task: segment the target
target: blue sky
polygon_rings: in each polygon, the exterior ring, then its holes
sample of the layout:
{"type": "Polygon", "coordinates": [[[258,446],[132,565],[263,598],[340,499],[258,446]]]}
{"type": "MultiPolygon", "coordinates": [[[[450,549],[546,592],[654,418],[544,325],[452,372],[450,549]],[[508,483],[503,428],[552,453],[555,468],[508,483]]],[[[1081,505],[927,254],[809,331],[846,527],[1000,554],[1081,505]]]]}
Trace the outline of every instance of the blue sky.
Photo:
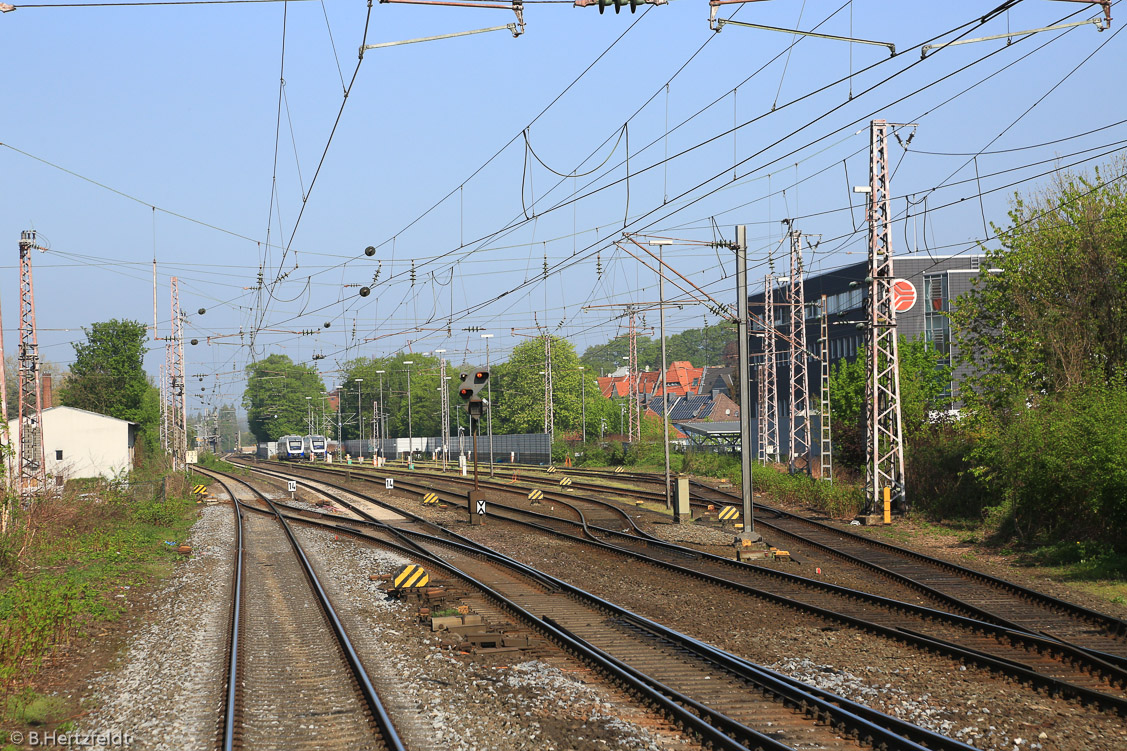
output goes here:
{"type": "MultiPolygon", "coordinates": [[[[1043,189],[1054,166],[1104,164],[1127,137],[1127,106],[1119,92],[1125,56],[1118,21],[1101,33],[1093,25],[941,49],[922,60],[917,45],[948,31],[942,40],[1004,33],[1096,17],[1097,5],[1026,0],[982,25],[976,21],[998,3],[764,2],[722,6],[721,17],[895,43],[898,50],[736,27],[710,31],[706,2],[686,0],[617,15],[560,3],[525,3],[526,34],[496,32],[369,51],[364,56],[328,151],[324,149],[357,62],[369,8],[359,0],[152,7],[51,8],[26,6],[0,16],[0,187],[0,244],[9,243],[0,276],[7,353],[16,350],[19,231],[36,228],[47,250],[34,256],[41,355],[65,366],[84,325],[116,317],[152,322],[152,257],[158,261],[158,332],[169,330],[168,279],[179,276],[186,337],[190,408],[241,399],[243,366],[252,358],[278,351],[319,366],[331,386],[337,364],[353,357],[445,348],[454,362],[483,360],[477,325],[492,333],[493,359],[501,359],[536,323],[572,340],[579,350],[612,337],[622,324],[604,305],[656,300],[656,274],[612,244],[626,230],[689,240],[666,249],[666,260],[719,301],[735,304],[732,254],[697,245],[748,223],[752,279],[761,281],[773,255],[782,269],[783,217],[797,217],[796,228],[824,238],[806,264],[815,273],[863,260],[866,240],[862,197],[847,190],[867,181],[869,119],[919,123],[908,149],[892,146],[895,252],[972,253],[987,221],[1002,223],[1013,192],[1043,189]]],[[[510,24],[510,10],[378,4],[369,10],[368,44],[510,24]]],[[[669,332],[719,320],[699,304],[668,314],[669,332]]],[[[145,365],[155,375],[164,347],[156,342],[145,365]]]]}

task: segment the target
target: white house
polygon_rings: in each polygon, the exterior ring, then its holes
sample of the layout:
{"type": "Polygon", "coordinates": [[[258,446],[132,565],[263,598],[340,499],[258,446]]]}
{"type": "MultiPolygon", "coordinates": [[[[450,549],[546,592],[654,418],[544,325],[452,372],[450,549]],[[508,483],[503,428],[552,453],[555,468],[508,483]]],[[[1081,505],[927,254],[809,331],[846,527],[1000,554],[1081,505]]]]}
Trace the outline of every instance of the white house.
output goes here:
{"type": "MultiPolygon", "coordinates": [[[[42,431],[47,474],[58,484],[74,478],[101,477],[109,479],[129,471],[133,466],[135,440],[138,427],[136,423],[73,407],[55,406],[42,410],[42,431]]],[[[12,441],[19,446],[19,420],[9,420],[9,429],[12,441]]]]}

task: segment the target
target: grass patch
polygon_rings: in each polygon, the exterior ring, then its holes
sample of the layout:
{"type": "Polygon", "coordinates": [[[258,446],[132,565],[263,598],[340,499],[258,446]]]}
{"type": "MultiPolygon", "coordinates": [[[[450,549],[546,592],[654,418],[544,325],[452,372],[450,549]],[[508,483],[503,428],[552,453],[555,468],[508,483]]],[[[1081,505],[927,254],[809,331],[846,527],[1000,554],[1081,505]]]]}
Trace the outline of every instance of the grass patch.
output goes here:
{"type": "Polygon", "coordinates": [[[170,574],[178,557],[170,544],[183,540],[196,517],[196,505],[188,498],[183,475],[168,475],[166,500],[162,500],[162,478],[132,478],[130,483],[103,483],[94,487],[68,488],[63,497],[36,501],[28,509],[18,509],[11,530],[0,539],[0,695],[5,699],[0,705],[6,720],[30,722],[52,714],[51,701],[28,694],[28,687],[50,649],[86,635],[96,624],[114,621],[124,613],[129,590],[170,574]]]}
{"type": "Polygon", "coordinates": [[[37,726],[47,725],[54,719],[64,716],[67,708],[66,703],[61,697],[51,696],[45,696],[28,689],[8,696],[4,707],[6,719],[28,725],[37,726]]]}

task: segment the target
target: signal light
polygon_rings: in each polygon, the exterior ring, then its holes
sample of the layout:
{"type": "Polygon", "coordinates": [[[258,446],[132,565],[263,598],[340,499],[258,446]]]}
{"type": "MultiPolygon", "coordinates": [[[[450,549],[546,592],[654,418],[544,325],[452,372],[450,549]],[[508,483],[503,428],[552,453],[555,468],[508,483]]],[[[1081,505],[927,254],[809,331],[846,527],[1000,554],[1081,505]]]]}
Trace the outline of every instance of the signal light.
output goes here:
{"type": "Polygon", "coordinates": [[[465,409],[470,416],[476,418],[481,417],[489,407],[488,401],[482,397],[482,393],[490,376],[490,370],[486,368],[479,368],[471,371],[460,372],[459,377],[462,385],[459,390],[459,396],[466,402],[465,409]]]}

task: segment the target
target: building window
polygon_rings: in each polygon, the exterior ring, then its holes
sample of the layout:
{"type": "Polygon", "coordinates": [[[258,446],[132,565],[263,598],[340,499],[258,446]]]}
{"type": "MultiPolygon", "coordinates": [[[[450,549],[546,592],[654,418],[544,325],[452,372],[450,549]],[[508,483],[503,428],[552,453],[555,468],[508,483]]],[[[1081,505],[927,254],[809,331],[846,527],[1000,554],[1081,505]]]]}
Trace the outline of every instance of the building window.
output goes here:
{"type": "MultiPolygon", "coordinates": [[[[924,276],[925,329],[924,333],[926,345],[942,355],[938,366],[948,368],[951,364],[950,322],[948,315],[950,308],[950,300],[947,274],[933,274],[924,276]]],[[[945,393],[950,396],[951,388],[949,383],[945,393]]]]}
{"type": "Polygon", "coordinates": [[[55,453],[55,459],[58,460],[62,460],[63,458],[63,451],[61,450],[56,450],[55,453]]]}

